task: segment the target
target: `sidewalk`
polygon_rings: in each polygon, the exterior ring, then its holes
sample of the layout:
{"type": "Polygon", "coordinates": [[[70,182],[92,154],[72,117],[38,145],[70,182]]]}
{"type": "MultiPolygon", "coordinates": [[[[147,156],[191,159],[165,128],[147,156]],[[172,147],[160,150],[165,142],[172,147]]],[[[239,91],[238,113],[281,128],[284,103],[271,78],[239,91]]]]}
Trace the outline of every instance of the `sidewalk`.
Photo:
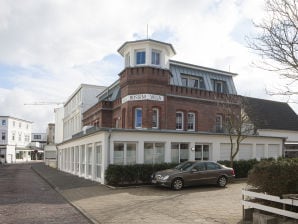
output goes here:
{"type": "Polygon", "coordinates": [[[98,183],[75,176],[46,166],[42,163],[39,164],[32,164],[32,168],[55,189],[71,204],[75,207],[85,216],[94,223],[111,224],[127,223],[134,224],[153,224],[157,223],[164,224],[179,224],[183,223],[188,224],[198,223],[211,224],[236,224],[241,223],[242,214],[241,197],[241,189],[246,185],[244,180],[230,184],[225,188],[220,188],[212,186],[203,186],[186,188],[181,191],[173,191],[166,188],[159,187],[145,186],[137,188],[120,188],[112,189],[98,183]]]}

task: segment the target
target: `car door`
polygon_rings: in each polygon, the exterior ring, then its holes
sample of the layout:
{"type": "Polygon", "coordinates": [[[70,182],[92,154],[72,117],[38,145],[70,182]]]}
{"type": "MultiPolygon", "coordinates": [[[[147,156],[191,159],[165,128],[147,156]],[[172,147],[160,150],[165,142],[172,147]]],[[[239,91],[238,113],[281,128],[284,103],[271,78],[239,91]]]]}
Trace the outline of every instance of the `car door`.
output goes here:
{"type": "Polygon", "coordinates": [[[206,167],[204,162],[199,162],[195,164],[194,165],[188,175],[188,179],[189,185],[198,185],[205,182],[203,181],[207,178],[206,173],[206,167]]]}
{"type": "Polygon", "coordinates": [[[212,162],[206,162],[206,176],[205,183],[208,184],[212,184],[217,183],[217,180],[220,175],[221,172],[220,171],[221,167],[217,164],[212,162]]]}

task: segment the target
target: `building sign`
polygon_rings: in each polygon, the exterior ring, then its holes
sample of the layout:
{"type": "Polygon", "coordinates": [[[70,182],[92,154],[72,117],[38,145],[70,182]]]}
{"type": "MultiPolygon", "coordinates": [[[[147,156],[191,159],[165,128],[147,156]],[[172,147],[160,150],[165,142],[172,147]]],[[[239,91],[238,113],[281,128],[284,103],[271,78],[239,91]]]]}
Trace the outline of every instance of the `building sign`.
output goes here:
{"type": "Polygon", "coordinates": [[[137,94],[133,95],[128,95],[123,98],[122,99],[122,104],[127,102],[130,101],[140,101],[144,100],[159,101],[164,101],[164,96],[160,95],[148,94],[137,94]]]}

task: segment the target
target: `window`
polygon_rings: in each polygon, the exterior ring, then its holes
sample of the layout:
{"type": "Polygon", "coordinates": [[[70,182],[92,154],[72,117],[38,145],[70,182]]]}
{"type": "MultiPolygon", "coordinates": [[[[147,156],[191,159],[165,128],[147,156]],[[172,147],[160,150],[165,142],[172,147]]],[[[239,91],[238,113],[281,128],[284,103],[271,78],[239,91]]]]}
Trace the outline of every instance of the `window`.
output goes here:
{"type": "Polygon", "coordinates": [[[180,163],[188,160],[189,158],[189,144],[187,143],[171,143],[171,162],[173,162],[180,163]]]}
{"type": "Polygon", "coordinates": [[[87,147],[87,156],[86,154],[87,158],[86,156],[87,162],[86,160],[87,164],[87,176],[91,177],[92,175],[92,161],[93,157],[92,152],[92,144],[89,144],[87,147]]]}
{"type": "Polygon", "coordinates": [[[152,50],[151,59],[151,64],[156,65],[160,65],[160,52],[155,50],[152,50]]]}
{"type": "Polygon", "coordinates": [[[114,164],[121,164],[119,165],[126,164],[135,164],[136,162],[136,143],[114,143],[114,164]]]}
{"type": "Polygon", "coordinates": [[[19,122],[19,128],[23,127],[22,126],[21,122],[19,122]]]}
{"type": "Polygon", "coordinates": [[[145,142],[144,145],[144,163],[147,164],[152,164],[163,163],[165,159],[165,144],[163,143],[151,143],[145,142]]]}
{"type": "Polygon", "coordinates": [[[21,141],[22,140],[21,135],[20,133],[19,136],[18,140],[21,141]]]}
{"type": "Polygon", "coordinates": [[[222,168],[218,165],[219,164],[208,162],[207,162],[206,165],[207,170],[217,170],[222,168]]]}
{"type": "Polygon", "coordinates": [[[152,113],[152,128],[159,128],[159,109],[157,108],[153,108],[152,113]]]}
{"type": "Polygon", "coordinates": [[[209,160],[209,145],[207,144],[196,144],[195,147],[195,160],[209,160]]]}
{"type": "Polygon", "coordinates": [[[189,113],[188,114],[188,121],[187,119],[188,125],[187,123],[188,128],[186,128],[190,131],[194,131],[195,129],[195,113],[191,113],[193,112],[189,113]]]}
{"type": "Polygon", "coordinates": [[[29,129],[29,125],[27,123],[26,128],[27,129],[29,129]]]}
{"type": "Polygon", "coordinates": [[[0,139],[5,140],[6,140],[6,132],[2,132],[2,138],[0,139]]]}
{"type": "Polygon", "coordinates": [[[176,112],[176,130],[183,130],[183,112],[176,112]]]}
{"type": "Polygon", "coordinates": [[[114,164],[124,164],[124,144],[122,143],[115,143],[114,146],[114,164]]]}
{"type": "Polygon", "coordinates": [[[218,133],[223,131],[222,126],[222,115],[216,115],[216,132],[218,132],[218,133]]]}
{"type": "Polygon", "coordinates": [[[41,139],[41,135],[34,135],[34,137],[33,135],[34,139],[36,139],[40,140],[41,139]]]}
{"type": "Polygon", "coordinates": [[[141,64],[145,64],[146,59],[145,54],[146,56],[145,51],[137,51],[136,54],[136,63],[137,65],[141,64]]]}
{"type": "Polygon", "coordinates": [[[96,143],[95,150],[95,154],[96,170],[95,168],[96,174],[96,178],[101,178],[101,172],[102,168],[101,170],[102,162],[102,147],[100,143],[96,143]]]}
{"type": "Polygon", "coordinates": [[[142,128],[142,108],[136,108],[135,111],[135,128],[142,128]]]}
{"type": "Polygon", "coordinates": [[[15,141],[15,133],[12,133],[12,141],[15,141]]]}
{"type": "Polygon", "coordinates": [[[25,141],[28,142],[30,141],[29,136],[30,135],[25,135],[25,141]]]}
{"type": "Polygon", "coordinates": [[[6,126],[6,120],[2,120],[2,126],[6,126]]]}
{"type": "Polygon", "coordinates": [[[224,90],[224,88],[226,84],[224,81],[214,80],[214,91],[220,93],[226,92],[224,90]]]}
{"type": "Polygon", "coordinates": [[[15,127],[15,121],[13,121],[13,127],[15,127]]]}
{"type": "Polygon", "coordinates": [[[183,86],[187,87],[188,85],[188,79],[187,78],[183,78],[181,79],[182,83],[182,87],[183,86]]]}
{"type": "Polygon", "coordinates": [[[85,175],[85,145],[81,145],[80,148],[80,175],[83,176],[85,175]]]}

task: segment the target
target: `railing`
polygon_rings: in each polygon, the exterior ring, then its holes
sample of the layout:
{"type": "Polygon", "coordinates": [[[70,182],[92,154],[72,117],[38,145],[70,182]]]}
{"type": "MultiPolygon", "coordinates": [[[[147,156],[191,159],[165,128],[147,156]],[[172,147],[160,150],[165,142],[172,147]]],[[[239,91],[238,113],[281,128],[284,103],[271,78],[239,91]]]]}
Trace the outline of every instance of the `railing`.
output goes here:
{"type": "Polygon", "coordinates": [[[298,213],[296,212],[290,211],[285,209],[285,205],[296,206],[298,206],[298,197],[293,197],[286,199],[282,199],[279,197],[266,194],[262,193],[259,193],[251,191],[246,190],[242,190],[242,200],[243,210],[245,214],[245,207],[248,208],[252,208],[260,210],[279,215],[295,219],[298,219],[298,213]],[[282,204],[284,209],[281,209],[262,204],[259,202],[251,201],[251,199],[262,199],[267,201],[280,203],[282,204]]]}

